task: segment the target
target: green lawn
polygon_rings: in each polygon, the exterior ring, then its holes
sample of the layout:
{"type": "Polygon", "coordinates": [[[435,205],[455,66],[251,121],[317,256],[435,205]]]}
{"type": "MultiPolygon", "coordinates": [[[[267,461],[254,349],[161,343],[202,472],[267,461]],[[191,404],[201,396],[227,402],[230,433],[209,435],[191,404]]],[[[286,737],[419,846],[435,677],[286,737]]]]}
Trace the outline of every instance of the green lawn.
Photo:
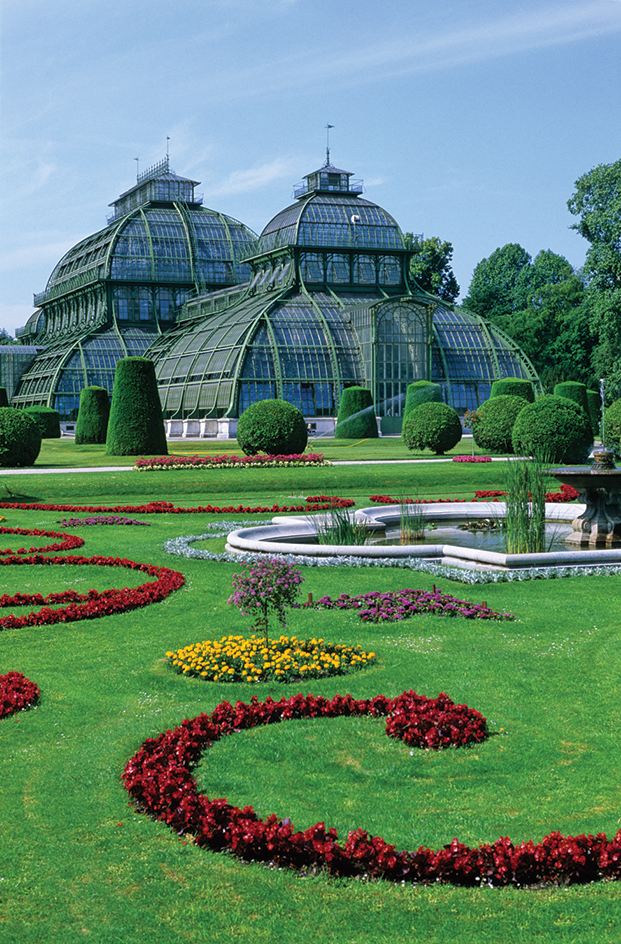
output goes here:
{"type": "MultiPolygon", "coordinates": [[[[521,890],[395,887],[384,883],[305,878],[198,849],[129,806],[119,775],[143,740],[228,700],[305,692],[395,695],[409,687],[432,697],[442,691],[484,713],[495,736],[475,749],[413,754],[400,742],[386,739],[381,722],[368,719],[288,723],[251,731],[221,741],[205,754],[196,775],[204,792],[291,818],[300,829],[323,819],[343,836],[358,825],[404,848],[438,847],[456,837],[471,845],[501,837],[538,840],[552,830],[614,834],[619,829],[621,764],[617,747],[620,718],[619,580],[599,577],[471,587],[435,579],[444,591],[517,614],[516,623],[485,623],[425,616],[382,626],[365,625],[351,612],[295,610],[288,626],[293,633],[362,645],[378,654],[377,664],[356,674],[299,686],[213,684],[176,675],[165,663],[165,650],[247,629],[250,621],[226,603],[236,565],[170,557],[161,548],[167,538],[200,531],[207,516],[166,514],[143,517],[150,527],[105,526],[80,529],[87,545],[76,553],[123,557],[182,570],[187,585],[161,603],[124,614],[89,621],[0,632],[0,672],[21,671],[42,687],[40,707],[0,721],[0,940],[5,944],[71,944],[84,939],[103,944],[251,941],[340,944],[504,942],[618,942],[621,937],[621,885],[612,882],[566,889],[521,890]]],[[[48,503],[139,502],[159,498],[178,504],[259,504],[318,493],[349,495],[364,505],[372,493],[469,496],[477,488],[502,488],[502,463],[466,466],[437,463],[423,466],[358,466],[327,469],[151,473],[124,472],[0,477],[0,489],[48,503]]],[[[136,585],[145,575],[92,567],[28,568],[0,567],[0,592],[136,585]]],[[[431,586],[425,575],[380,569],[308,568],[301,593],[315,596],[431,586]]],[[[8,527],[55,528],[61,512],[3,510],[8,527]]],[[[72,455],[61,441],[47,455],[72,455]]]]}

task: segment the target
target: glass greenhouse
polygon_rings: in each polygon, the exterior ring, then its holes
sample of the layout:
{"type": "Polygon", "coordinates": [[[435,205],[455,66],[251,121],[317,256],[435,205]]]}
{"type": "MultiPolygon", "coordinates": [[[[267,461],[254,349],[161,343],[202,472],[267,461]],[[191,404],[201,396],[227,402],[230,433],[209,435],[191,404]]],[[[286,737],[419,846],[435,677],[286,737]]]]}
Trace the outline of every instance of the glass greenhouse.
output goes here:
{"type": "Polygon", "coordinates": [[[44,291],[34,298],[37,309],[20,333],[21,343],[44,348],[24,373],[11,402],[18,408],[40,404],[56,408],[65,420],[77,417],[80,393],[84,386],[95,384],[112,391],[116,362],[127,355],[144,355],[149,345],[173,326],[178,309],[190,296],[250,280],[252,268],[241,256],[256,247],[256,234],[234,219],[202,206],[202,198],[194,193],[198,182],[174,175],[166,159],[138,176],[137,184],[112,203],[113,211],[105,228],[72,247],[55,266],[44,291]]]}
{"type": "Polygon", "coordinates": [[[488,398],[494,378],[514,376],[527,378],[540,386],[533,366],[509,337],[474,314],[448,304],[420,289],[408,274],[411,255],[398,225],[386,211],[362,197],[362,186],[351,174],[328,163],[295,188],[296,202],[275,216],[243,257],[252,274],[247,282],[228,290],[212,291],[186,301],[174,327],[154,340],[146,354],[154,359],[164,414],[171,424],[180,419],[185,431],[209,420],[218,418],[220,429],[235,431],[235,420],[251,403],[276,396],[296,405],[310,422],[335,417],[343,388],[355,384],[370,387],[383,432],[399,431],[407,386],[415,380],[428,379],[441,383],[446,401],[462,414],[488,398]]]}

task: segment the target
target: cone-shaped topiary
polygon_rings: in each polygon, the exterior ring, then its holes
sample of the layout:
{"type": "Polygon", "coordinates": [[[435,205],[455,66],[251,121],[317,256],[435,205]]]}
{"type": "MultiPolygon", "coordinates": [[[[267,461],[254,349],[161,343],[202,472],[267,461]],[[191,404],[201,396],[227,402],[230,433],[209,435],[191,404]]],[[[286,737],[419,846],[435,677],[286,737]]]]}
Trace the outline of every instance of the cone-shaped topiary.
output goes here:
{"type": "Polygon", "coordinates": [[[426,380],[421,380],[416,382],[409,384],[407,388],[405,405],[403,414],[404,420],[412,410],[416,408],[425,402],[443,402],[442,389],[440,385],[426,380]]]}
{"type": "Polygon", "coordinates": [[[512,436],[513,428],[518,415],[527,405],[527,401],[523,397],[511,395],[503,395],[490,398],[478,407],[472,427],[473,438],[478,447],[487,451],[506,453],[513,453],[512,436]]]}
{"type": "Polygon", "coordinates": [[[335,430],[335,438],[346,439],[353,439],[378,438],[377,418],[374,411],[372,395],[368,388],[357,386],[344,388],[341,397],[335,430]]]}
{"type": "Polygon", "coordinates": [[[277,398],[262,400],[250,406],[242,413],[237,426],[237,441],[243,452],[247,455],[265,454],[270,455],[286,455],[301,454],[306,447],[308,438],[307,426],[302,413],[292,404],[277,398]]]}
{"type": "Polygon", "coordinates": [[[89,386],[81,390],[79,410],[75,433],[75,443],[79,445],[84,444],[102,444],[106,442],[107,429],[110,411],[110,405],[108,393],[104,388],[97,386],[89,386]]]}
{"type": "Polygon", "coordinates": [[[168,451],[160,401],[153,362],[147,358],[137,357],[128,357],[118,361],[116,367],[113,392],[106,441],[106,455],[166,455],[168,451]]]}
{"type": "Polygon", "coordinates": [[[7,391],[5,387],[0,387],[0,408],[9,406],[8,396],[7,391]]]}
{"type": "Polygon", "coordinates": [[[42,438],[61,438],[60,421],[60,415],[58,411],[44,406],[32,406],[25,408],[24,412],[28,413],[39,425],[41,430],[42,438]]]}
{"type": "Polygon", "coordinates": [[[531,381],[521,378],[510,377],[496,380],[492,384],[490,396],[491,398],[502,395],[521,396],[529,402],[534,402],[535,397],[531,381]]]}
{"type": "Polygon", "coordinates": [[[408,449],[413,450],[431,449],[434,453],[440,455],[455,446],[462,439],[462,429],[458,414],[453,408],[444,403],[428,402],[422,404],[410,413],[403,422],[402,439],[408,449]]]}
{"type": "Polygon", "coordinates": [[[8,407],[2,407],[0,411],[0,467],[19,467],[33,465],[40,451],[42,438],[40,427],[36,420],[26,412],[8,407]]]}
{"type": "Polygon", "coordinates": [[[584,462],[588,457],[593,441],[591,426],[584,410],[573,401],[567,398],[553,395],[545,395],[525,407],[519,414],[515,423],[512,436],[513,447],[516,454],[541,458],[554,462],[562,462],[576,464],[584,462]]]}

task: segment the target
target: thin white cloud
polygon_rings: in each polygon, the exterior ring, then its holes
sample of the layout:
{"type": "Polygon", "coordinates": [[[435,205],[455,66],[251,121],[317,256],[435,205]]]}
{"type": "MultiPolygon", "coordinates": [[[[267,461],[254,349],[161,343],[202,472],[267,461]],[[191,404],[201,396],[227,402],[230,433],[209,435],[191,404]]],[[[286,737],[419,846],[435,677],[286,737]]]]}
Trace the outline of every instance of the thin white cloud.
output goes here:
{"type": "Polygon", "coordinates": [[[621,31],[621,5],[610,0],[588,0],[580,2],[534,7],[472,23],[477,6],[467,7],[468,22],[454,26],[433,17],[419,22],[415,31],[400,34],[398,38],[381,38],[381,23],[376,37],[361,39],[362,33],[353,33],[347,51],[343,52],[342,36],[334,46],[328,41],[320,47],[302,48],[282,59],[272,58],[268,65],[242,70],[237,64],[234,76],[228,73],[210,76],[206,84],[213,90],[218,87],[225,96],[242,94],[246,97],[300,87],[308,88],[311,81],[314,88],[336,81],[349,84],[361,84],[395,76],[453,69],[457,66],[479,63],[535,50],[591,40],[600,36],[613,35],[621,31]]]}
{"type": "Polygon", "coordinates": [[[273,161],[254,168],[243,170],[234,171],[217,186],[213,187],[206,186],[206,192],[210,199],[216,196],[218,197],[258,190],[275,181],[285,179],[290,180],[299,170],[292,160],[278,158],[273,161]]]}

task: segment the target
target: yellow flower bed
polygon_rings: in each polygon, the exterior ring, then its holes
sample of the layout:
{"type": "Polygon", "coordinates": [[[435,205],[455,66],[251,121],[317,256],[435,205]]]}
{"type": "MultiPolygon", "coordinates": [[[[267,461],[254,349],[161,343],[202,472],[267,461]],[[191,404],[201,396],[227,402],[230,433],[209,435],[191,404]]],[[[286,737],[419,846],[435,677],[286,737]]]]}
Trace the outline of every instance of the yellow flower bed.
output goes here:
{"type": "Polygon", "coordinates": [[[373,663],[376,657],[373,652],[366,653],[358,646],[353,647],[337,644],[326,643],[323,639],[299,640],[295,637],[281,636],[277,639],[268,639],[267,644],[264,636],[253,635],[249,638],[230,635],[217,640],[209,640],[166,653],[167,660],[181,673],[213,681],[248,682],[252,683],[270,680],[286,682],[302,679],[315,679],[338,674],[373,663]]]}

